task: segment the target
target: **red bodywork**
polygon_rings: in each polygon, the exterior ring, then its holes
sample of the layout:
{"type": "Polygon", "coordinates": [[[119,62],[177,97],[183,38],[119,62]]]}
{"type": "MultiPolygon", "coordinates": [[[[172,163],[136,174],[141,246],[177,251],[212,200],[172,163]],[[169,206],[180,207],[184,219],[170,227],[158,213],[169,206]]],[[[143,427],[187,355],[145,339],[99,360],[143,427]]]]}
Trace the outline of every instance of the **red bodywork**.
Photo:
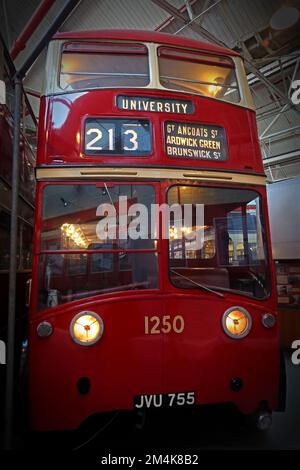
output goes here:
{"type": "Polygon", "coordinates": [[[55,34],[54,39],[64,40],[69,39],[83,40],[96,39],[128,41],[134,41],[151,42],[160,44],[176,46],[184,48],[189,48],[219,54],[234,56],[239,56],[238,53],[230,49],[221,47],[215,44],[204,42],[197,40],[186,38],[158,32],[139,30],[110,30],[95,30],[76,32],[60,32],[55,34]]]}
{"type": "MultiPolygon", "coordinates": [[[[171,284],[168,275],[168,246],[166,240],[159,240],[159,288],[154,290],[104,294],[37,312],[36,302],[41,218],[41,193],[44,182],[39,182],[37,193],[36,227],[29,346],[31,416],[33,428],[39,430],[74,429],[93,413],[122,409],[129,410],[133,408],[134,395],[195,391],[197,404],[232,402],[244,413],[254,412],[262,401],[266,401],[271,409],[277,408],[279,381],[278,326],[266,330],[261,321],[263,313],[276,313],[275,278],[271,262],[272,295],[264,300],[255,300],[245,296],[227,293],[223,299],[199,289],[180,289],[171,284]],[[71,319],[82,310],[92,310],[100,315],[104,323],[103,337],[92,347],[82,347],[72,340],[69,331],[71,319]],[[226,309],[237,305],[246,308],[252,314],[253,326],[248,337],[237,341],[226,336],[221,326],[222,316],[226,309]],[[183,315],[186,327],[182,335],[172,332],[168,334],[144,335],[144,315],[169,316],[183,315]],[[42,339],[37,336],[36,327],[42,321],[49,321],[53,326],[53,333],[50,337],[42,339]],[[92,390],[86,395],[79,395],[76,382],[82,377],[89,377],[92,390]],[[229,388],[232,377],[242,377],[244,384],[242,390],[236,393],[229,388]]],[[[242,107],[194,95],[166,91],[117,89],[62,94],[42,98],[39,123],[38,167],[95,166],[141,166],[193,168],[236,172],[257,175],[264,174],[257,135],[255,113],[242,107]],[[86,157],[83,152],[81,135],[84,119],[88,116],[96,116],[148,118],[152,123],[152,155],[145,157],[86,157]],[[164,147],[163,122],[168,120],[212,124],[225,127],[228,149],[228,160],[224,162],[167,158],[164,147]],[[115,99],[118,94],[185,99],[193,100],[196,113],[189,115],[122,111],[116,108],[115,99]]],[[[191,47],[205,47],[196,41],[154,34],[126,33],[126,39],[149,40],[191,47]]],[[[165,202],[167,189],[174,181],[154,182],[160,203],[165,202]]],[[[248,186],[261,194],[263,202],[266,208],[266,190],[261,186],[248,186]]],[[[62,33],[58,38],[79,38],[79,33],[62,33]]],[[[271,257],[270,235],[267,221],[268,252],[271,257]]],[[[98,33],[83,33],[83,37],[102,37],[98,33]]],[[[205,44],[206,49],[220,52],[220,48],[205,44]]],[[[214,186],[241,187],[236,185],[213,183],[214,186]]],[[[124,32],[115,33],[114,39],[124,38],[124,32]]]]}
{"type": "Polygon", "coordinates": [[[241,107],[212,99],[187,94],[140,89],[136,90],[117,89],[115,90],[100,90],[63,94],[51,97],[42,97],[40,110],[39,133],[38,166],[51,165],[61,166],[72,165],[80,166],[89,164],[94,166],[100,164],[107,166],[117,165],[126,166],[155,166],[189,168],[197,168],[233,171],[244,173],[263,174],[262,162],[258,140],[255,116],[254,112],[241,107]],[[153,123],[152,142],[153,153],[149,156],[135,157],[122,157],[86,156],[83,152],[83,139],[76,136],[82,136],[83,125],[86,118],[91,117],[134,117],[150,119],[153,123]],[[218,125],[224,127],[226,132],[228,151],[228,161],[190,160],[183,158],[169,158],[164,152],[164,132],[163,125],[164,121],[172,121],[218,125]],[[192,100],[195,106],[195,111],[192,115],[129,111],[117,109],[115,98],[119,95],[187,99],[192,100]]]}

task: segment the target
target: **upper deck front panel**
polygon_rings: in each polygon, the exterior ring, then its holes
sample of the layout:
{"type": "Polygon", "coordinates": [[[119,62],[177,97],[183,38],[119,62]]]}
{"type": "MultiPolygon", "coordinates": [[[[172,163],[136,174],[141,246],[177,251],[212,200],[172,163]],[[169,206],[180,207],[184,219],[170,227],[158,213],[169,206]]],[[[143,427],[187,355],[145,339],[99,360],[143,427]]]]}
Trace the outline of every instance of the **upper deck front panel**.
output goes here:
{"type": "MultiPolygon", "coordinates": [[[[75,92],[43,97],[41,103],[39,130],[38,165],[58,165],[145,166],[154,166],[202,168],[263,174],[263,170],[254,112],[239,106],[205,97],[169,91],[132,89],[110,89],[75,92]],[[122,145],[123,153],[117,151],[105,153],[111,144],[107,141],[104,146],[100,138],[99,129],[104,126],[104,132],[108,133],[111,123],[119,125],[121,119],[138,126],[137,120],[141,120],[141,126],[147,127],[147,143],[143,145],[142,152],[135,151],[135,146],[139,144],[140,135],[136,142],[132,127],[128,127],[126,139],[122,145]],[[90,130],[95,121],[99,132],[90,130]],[[89,145],[85,141],[89,130],[89,145]],[[87,120],[92,121],[87,128],[87,120]]],[[[117,139],[114,133],[111,138],[117,139]]]]}
{"type": "Polygon", "coordinates": [[[236,51],[210,43],[206,42],[174,35],[170,34],[151,31],[139,30],[91,30],[87,31],[65,32],[60,32],[55,35],[53,39],[60,40],[103,40],[108,40],[150,42],[195,49],[200,50],[204,50],[208,52],[233,56],[241,56],[236,51]]]}

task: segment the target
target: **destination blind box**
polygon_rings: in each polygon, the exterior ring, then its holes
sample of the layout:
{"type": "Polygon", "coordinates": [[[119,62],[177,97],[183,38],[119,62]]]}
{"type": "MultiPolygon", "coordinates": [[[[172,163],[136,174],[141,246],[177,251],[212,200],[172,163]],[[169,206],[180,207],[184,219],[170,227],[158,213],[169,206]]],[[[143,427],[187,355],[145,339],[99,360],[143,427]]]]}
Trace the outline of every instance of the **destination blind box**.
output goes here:
{"type": "Polygon", "coordinates": [[[175,158],[200,159],[205,160],[226,161],[228,158],[227,146],[225,130],[223,127],[203,124],[199,124],[183,122],[165,122],[164,128],[165,140],[165,150],[168,157],[175,158]]]}
{"type": "Polygon", "coordinates": [[[180,114],[191,114],[195,112],[194,104],[191,100],[181,99],[173,99],[150,97],[119,95],[117,97],[117,105],[118,109],[130,111],[137,111],[150,112],[165,113],[169,114],[173,113],[180,114]]]}

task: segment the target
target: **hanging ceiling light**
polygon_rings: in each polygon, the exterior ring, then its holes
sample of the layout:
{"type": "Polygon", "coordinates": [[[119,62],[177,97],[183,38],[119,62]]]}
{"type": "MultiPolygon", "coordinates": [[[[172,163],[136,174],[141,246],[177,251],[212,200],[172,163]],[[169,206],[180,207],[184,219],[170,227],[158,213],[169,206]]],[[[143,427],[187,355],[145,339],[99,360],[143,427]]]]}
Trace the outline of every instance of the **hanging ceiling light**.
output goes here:
{"type": "Polygon", "coordinates": [[[284,6],[280,8],[272,15],[270,22],[270,26],[275,30],[284,30],[289,28],[295,25],[299,19],[300,13],[298,9],[298,8],[290,6],[284,6]]]}

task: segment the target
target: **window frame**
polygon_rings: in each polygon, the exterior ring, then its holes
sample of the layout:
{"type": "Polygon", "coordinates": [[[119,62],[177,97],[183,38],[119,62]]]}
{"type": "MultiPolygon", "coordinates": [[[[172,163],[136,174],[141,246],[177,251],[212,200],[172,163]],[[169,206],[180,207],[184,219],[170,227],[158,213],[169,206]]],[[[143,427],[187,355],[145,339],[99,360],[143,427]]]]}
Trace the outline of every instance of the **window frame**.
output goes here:
{"type": "MultiPolygon", "coordinates": [[[[94,298],[105,298],[113,296],[119,296],[121,292],[127,295],[135,295],[148,294],[152,292],[156,293],[162,289],[161,263],[162,262],[160,254],[162,254],[160,233],[158,230],[157,243],[153,245],[153,249],[127,249],[122,248],[107,250],[103,249],[87,250],[83,249],[71,250],[62,249],[58,250],[52,250],[42,249],[41,243],[42,225],[42,210],[43,194],[44,188],[48,186],[67,185],[100,185],[106,183],[110,185],[119,185],[126,186],[131,185],[146,186],[153,186],[155,197],[155,203],[158,204],[160,199],[160,182],[154,181],[107,181],[103,180],[99,181],[55,181],[39,182],[38,187],[37,206],[36,219],[37,221],[34,244],[35,249],[34,254],[34,286],[33,290],[35,294],[32,299],[32,309],[38,314],[49,310],[53,311],[56,308],[66,307],[72,303],[79,302],[87,302],[94,298]],[[92,260],[88,259],[89,255],[103,253],[109,253],[116,254],[125,252],[126,254],[135,253],[155,253],[157,260],[157,286],[146,289],[132,290],[125,290],[121,284],[119,289],[114,288],[111,292],[107,292],[95,294],[77,299],[76,298],[65,303],[61,303],[54,307],[50,307],[38,308],[38,301],[40,289],[40,282],[39,278],[40,272],[40,261],[41,257],[54,254],[63,255],[79,254],[86,255],[87,259],[85,264],[86,268],[92,264],[92,260]]],[[[67,272],[68,264],[66,261],[63,271],[65,276],[67,272]]],[[[106,271],[96,272],[91,272],[90,274],[102,274],[106,271]]]]}
{"type": "MultiPolygon", "coordinates": [[[[113,41],[108,41],[104,40],[98,41],[94,40],[94,41],[87,40],[85,41],[71,41],[73,42],[67,41],[63,43],[60,52],[59,67],[57,81],[57,85],[61,91],[65,93],[74,92],[79,92],[87,90],[101,90],[109,88],[147,88],[150,84],[151,80],[149,50],[145,44],[137,41],[130,43],[131,42],[113,41]],[[129,52],[129,49],[124,51],[120,50],[120,52],[113,50],[99,51],[98,54],[109,55],[119,55],[123,54],[129,56],[146,56],[147,60],[148,74],[148,80],[147,84],[143,86],[133,85],[128,86],[123,84],[121,85],[106,86],[86,87],[75,89],[64,89],[61,85],[62,67],[64,54],[74,54],[93,55],[98,53],[97,51],[87,50],[88,51],[72,50],[65,50],[70,46],[76,44],[83,44],[88,45],[97,45],[114,46],[127,47],[141,46],[142,51],[129,52]]],[[[123,76],[120,72],[119,77],[123,76]]]]}
{"type": "MultiPolygon", "coordinates": [[[[165,89],[178,92],[191,93],[203,97],[235,105],[236,104],[240,104],[242,97],[242,93],[240,87],[236,68],[233,57],[199,51],[190,50],[182,48],[169,46],[161,46],[157,49],[158,65],[158,78],[161,86],[165,89]],[[195,90],[182,90],[164,86],[161,81],[161,77],[159,61],[159,57],[174,61],[189,62],[195,64],[227,68],[234,71],[236,85],[232,86],[228,85],[219,85],[220,87],[232,89],[237,91],[239,100],[235,101],[231,101],[206,94],[198,92],[195,90]],[[214,62],[212,58],[220,59],[224,59],[223,63],[214,62]],[[165,52],[165,50],[175,52],[174,56],[165,52]],[[190,57],[185,57],[184,54],[186,54],[190,57]],[[207,60],[202,59],[207,56],[207,60]],[[224,64],[227,60],[228,64],[224,64]],[[176,55],[177,51],[179,55],[176,55]]],[[[176,81],[184,83],[196,83],[200,85],[205,85],[218,86],[213,82],[209,82],[187,79],[172,77],[165,77],[168,78],[172,78],[176,81]]]]}
{"type": "MultiPolygon", "coordinates": [[[[234,187],[214,185],[203,185],[198,183],[194,184],[187,184],[183,182],[181,183],[167,185],[165,189],[165,199],[168,204],[168,193],[171,188],[178,186],[187,186],[195,188],[211,188],[220,190],[223,189],[227,189],[239,191],[248,190],[254,192],[259,200],[260,212],[260,221],[262,229],[263,248],[264,252],[266,269],[266,285],[265,290],[269,291],[266,296],[260,297],[256,297],[250,293],[212,285],[208,285],[206,286],[214,290],[244,297],[257,301],[264,301],[270,299],[273,294],[273,284],[271,270],[272,257],[270,256],[269,241],[270,234],[268,228],[268,221],[265,206],[262,195],[256,188],[248,187],[240,187],[234,186],[234,187]]],[[[192,287],[180,287],[172,281],[170,261],[169,252],[170,254],[170,241],[167,239],[167,259],[168,281],[170,285],[175,291],[182,290],[186,291],[195,290],[199,291],[199,289],[192,287]]],[[[216,244],[216,248],[214,257],[209,259],[211,260],[218,257],[218,248],[216,244]]],[[[240,268],[240,266],[230,266],[231,269],[240,268]]],[[[215,228],[215,235],[217,232],[215,228]]],[[[205,262],[205,259],[201,260],[205,262]]]]}
{"type": "MultiPolygon", "coordinates": [[[[61,39],[53,39],[49,44],[43,85],[41,94],[45,96],[63,95],[71,93],[77,93],[80,91],[69,91],[63,90],[58,86],[59,80],[61,51],[64,45],[67,40],[61,39]]],[[[149,64],[150,82],[146,87],[134,87],[133,89],[155,90],[168,91],[182,95],[188,95],[200,97],[203,96],[193,92],[169,90],[160,85],[158,74],[158,61],[157,50],[162,47],[170,46],[162,43],[153,43],[145,41],[129,41],[125,39],[124,42],[132,44],[141,43],[148,49],[149,64]]],[[[226,58],[230,58],[233,62],[235,67],[241,98],[240,103],[232,103],[221,101],[231,106],[236,106],[256,111],[248,83],[244,67],[242,58],[238,56],[225,55],[226,58]]],[[[81,90],[86,91],[97,92],[112,89],[118,90],[121,87],[110,86],[108,87],[99,89],[95,88],[81,90]]],[[[201,54],[205,52],[200,49],[186,48],[185,50],[189,52],[194,52],[201,54]]],[[[110,40],[111,43],[120,43],[123,41],[119,39],[117,40],[110,40]]],[[[94,40],[98,42],[107,42],[107,39],[104,39],[94,40]]],[[[132,87],[127,86],[123,86],[122,89],[132,89],[132,87]]],[[[86,43],[87,39],[76,39],[86,43]]]]}
{"type": "Polygon", "coordinates": [[[52,186],[93,185],[99,187],[102,185],[106,184],[110,186],[150,186],[154,188],[155,204],[159,204],[159,183],[154,181],[120,181],[116,180],[112,181],[98,181],[54,181],[44,182],[40,184],[39,189],[38,202],[39,212],[37,216],[39,221],[39,224],[37,232],[37,239],[35,243],[37,249],[36,253],[39,255],[44,254],[61,254],[82,253],[91,254],[95,253],[124,252],[128,253],[133,252],[159,252],[159,232],[156,240],[157,242],[157,246],[153,248],[139,249],[126,249],[122,248],[112,249],[58,249],[46,249],[42,248],[42,243],[43,203],[43,195],[44,189],[48,186],[52,186]]]}

